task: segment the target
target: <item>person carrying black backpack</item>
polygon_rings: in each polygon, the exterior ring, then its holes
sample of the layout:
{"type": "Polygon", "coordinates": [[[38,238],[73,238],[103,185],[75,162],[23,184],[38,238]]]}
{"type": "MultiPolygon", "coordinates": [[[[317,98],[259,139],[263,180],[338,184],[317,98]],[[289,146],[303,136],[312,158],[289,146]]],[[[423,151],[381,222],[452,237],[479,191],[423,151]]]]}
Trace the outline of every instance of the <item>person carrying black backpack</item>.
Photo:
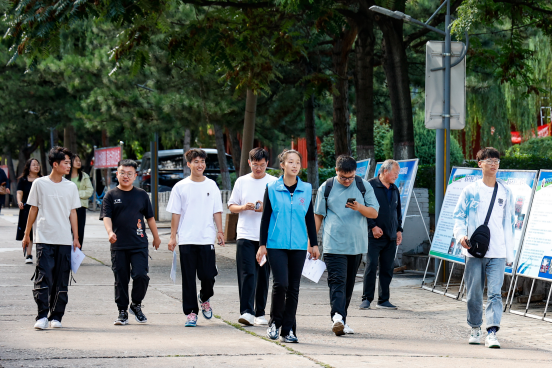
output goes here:
{"type": "MultiPolygon", "coordinates": [[[[324,257],[328,273],[328,284],[330,291],[332,330],[337,336],[355,333],[346,323],[347,311],[352,296],[357,271],[361,261],[368,248],[368,227],[367,218],[375,219],[378,215],[379,204],[369,183],[360,177],[355,175],[357,166],[356,162],[351,156],[341,155],[336,159],[336,176],[327,180],[318,190],[314,212],[315,216],[316,229],[317,233],[324,221],[323,247],[324,257]]],[[[317,251],[312,252],[309,247],[309,253],[318,258],[317,251]]]]}

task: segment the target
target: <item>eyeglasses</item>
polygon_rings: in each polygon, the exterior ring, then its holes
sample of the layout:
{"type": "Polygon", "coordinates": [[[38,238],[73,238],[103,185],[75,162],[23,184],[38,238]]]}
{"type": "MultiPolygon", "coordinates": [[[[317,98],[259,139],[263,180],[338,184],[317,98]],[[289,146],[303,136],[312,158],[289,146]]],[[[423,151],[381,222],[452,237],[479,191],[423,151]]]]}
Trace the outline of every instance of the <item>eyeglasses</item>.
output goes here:
{"type": "Polygon", "coordinates": [[[135,175],[135,173],[133,172],[124,172],[120,171],[119,173],[118,171],[119,176],[123,177],[127,177],[129,178],[135,175]]]}
{"type": "Polygon", "coordinates": [[[255,169],[263,169],[267,167],[267,164],[263,164],[259,165],[255,164],[252,164],[252,167],[255,169]]]}
{"type": "Polygon", "coordinates": [[[353,181],[355,177],[355,175],[354,175],[350,177],[339,176],[339,179],[342,181],[353,181]]]}
{"type": "Polygon", "coordinates": [[[489,159],[485,159],[487,160],[482,160],[479,162],[484,162],[489,165],[499,165],[500,161],[500,159],[493,160],[489,159]]]}

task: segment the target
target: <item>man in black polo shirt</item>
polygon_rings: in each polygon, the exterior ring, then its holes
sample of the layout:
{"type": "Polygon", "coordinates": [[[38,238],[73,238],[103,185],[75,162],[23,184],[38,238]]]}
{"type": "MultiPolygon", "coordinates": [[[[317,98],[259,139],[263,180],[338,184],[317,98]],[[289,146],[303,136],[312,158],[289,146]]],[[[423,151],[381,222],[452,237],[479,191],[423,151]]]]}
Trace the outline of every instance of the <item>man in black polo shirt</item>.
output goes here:
{"type": "Polygon", "coordinates": [[[137,163],[129,159],[118,162],[117,175],[119,185],[106,193],[103,203],[100,219],[103,220],[111,245],[112,268],[115,279],[115,299],[119,312],[115,325],[128,325],[129,292],[128,290],[131,277],[133,281],[131,297],[130,313],[135,315],[136,322],[146,323],[147,319],[141,308],[141,303],[145,296],[149,284],[148,267],[148,240],[145,229],[145,218],[153,235],[153,245],[157,250],[161,242],[159,237],[152,207],[147,193],[143,190],[133,186],[136,175],[137,163]]]}
{"type": "Polygon", "coordinates": [[[388,309],[398,309],[388,301],[390,296],[389,287],[393,276],[394,262],[396,248],[402,241],[402,220],[400,196],[399,190],[394,183],[399,175],[400,167],[396,161],[389,159],[382,164],[378,176],[368,181],[373,187],[377,199],[380,205],[377,219],[368,219],[369,235],[369,241],[366,266],[364,275],[363,294],[360,309],[370,309],[370,305],[374,298],[377,268],[379,262],[379,292],[377,308],[388,309]]]}

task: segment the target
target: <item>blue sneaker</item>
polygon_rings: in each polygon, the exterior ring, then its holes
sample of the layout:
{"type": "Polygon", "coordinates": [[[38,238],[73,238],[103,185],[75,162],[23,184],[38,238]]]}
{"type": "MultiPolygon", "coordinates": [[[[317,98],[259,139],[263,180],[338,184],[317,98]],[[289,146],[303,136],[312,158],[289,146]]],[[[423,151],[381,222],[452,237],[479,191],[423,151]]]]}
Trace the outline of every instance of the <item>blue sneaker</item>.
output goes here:
{"type": "Polygon", "coordinates": [[[187,315],[187,320],[185,324],[185,327],[196,327],[197,323],[197,314],[193,313],[191,313],[187,315]]]}
{"type": "Polygon", "coordinates": [[[205,302],[202,302],[200,298],[200,294],[198,294],[198,300],[201,306],[202,313],[205,319],[211,319],[213,316],[212,308],[211,308],[209,300],[211,300],[210,299],[205,302]]]}
{"type": "Polygon", "coordinates": [[[274,322],[268,327],[267,332],[267,337],[271,339],[272,340],[277,340],[279,336],[279,331],[274,322]]]}
{"type": "Polygon", "coordinates": [[[293,330],[290,330],[289,334],[286,336],[281,336],[280,341],[286,343],[298,343],[298,338],[294,335],[293,330]]]}
{"type": "Polygon", "coordinates": [[[397,307],[393,305],[388,301],[385,302],[377,304],[377,308],[384,309],[392,310],[396,310],[397,308],[397,307]]]}

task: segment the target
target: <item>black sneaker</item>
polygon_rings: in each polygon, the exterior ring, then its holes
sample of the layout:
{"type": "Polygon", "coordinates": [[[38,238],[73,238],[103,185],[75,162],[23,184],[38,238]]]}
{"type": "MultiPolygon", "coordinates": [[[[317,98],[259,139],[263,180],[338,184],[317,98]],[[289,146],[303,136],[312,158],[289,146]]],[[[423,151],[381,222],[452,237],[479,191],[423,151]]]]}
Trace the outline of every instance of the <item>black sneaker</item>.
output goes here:
{"type": "Polygon", "coordinates": [[[26,265],[27,264],[31,264],[33,263],[33,259],[32,255],[28,255],[25,260],[26,265]]]}
{"type": "Polygon", "coordinates": [[[126,310],[119,310],[119,314],[118,317],[114,323],[114,325],[127,325],[128,323],[128,314],[126,310]]]}
{"type": "Polygon", "coordinates": [[[135,315],[135,318],[137,322],[141,323],[145,323],[147,322],[147,318],[146,317],[143,313],[141,309],[141,304],[137,304],[131,303],[130,308],[130,314],[135,315]]]}

